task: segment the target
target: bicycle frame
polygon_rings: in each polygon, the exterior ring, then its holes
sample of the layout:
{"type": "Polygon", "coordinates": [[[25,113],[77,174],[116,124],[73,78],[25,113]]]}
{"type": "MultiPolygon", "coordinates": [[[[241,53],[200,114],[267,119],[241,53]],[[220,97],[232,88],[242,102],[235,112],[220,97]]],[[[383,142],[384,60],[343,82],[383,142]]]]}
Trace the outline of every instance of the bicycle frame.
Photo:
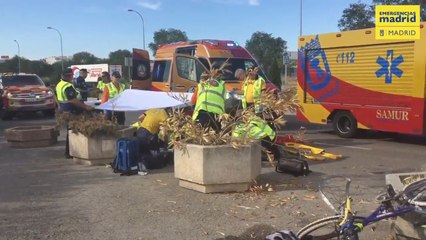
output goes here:
{"type": "MultiPolygon", "coordinates": [[[[352,199],[349,194],[349,187],[351,180],[347,178],[346,191],[347,195],[344,206],[344,216],[342,220],[339,224],[339,234],[349,235],[351,240],[358,240],[358,233],[361,232],[364,227],[376,222],[386,219],[395,217],[411,212],[415,210],[415,206],[411,205],[407,205],[399,206],[395,209],[392,204],[391,199],[384,200],[376,210],[364,219],[363,223],[354,223],[353,219],[354,215],[352,212],[352,199]]],[[[390,195],[389,191],[393,191],[393,189],[388,189],[389,196],[390,195]]]]}
{"type": "Polygon", "coordinates": [[[391,208],[386,204],[382,203],[375,211],[365,218],[361,225],[353,222],[353,215],[350,211],[346,214],[342,221],[339,225],[339,234],[349,234],[358,239],[358,233],[361,232],[364,227],[376,222],[386,219],[395,217],[414,211],[415,207],[410,205],[399,207],[395,209],[391,208]]]}
{"type": "Polygon", "coordinates": [[[377,222],[384,219],[395,217],[414,211],[415,207],[410,205],[409,206],[397,207],[395,210],[389,211],[387,209],[382,206],[379,207],[371,214],[364,220],[363,225],[366,226],[372,223],[377,222]]]}

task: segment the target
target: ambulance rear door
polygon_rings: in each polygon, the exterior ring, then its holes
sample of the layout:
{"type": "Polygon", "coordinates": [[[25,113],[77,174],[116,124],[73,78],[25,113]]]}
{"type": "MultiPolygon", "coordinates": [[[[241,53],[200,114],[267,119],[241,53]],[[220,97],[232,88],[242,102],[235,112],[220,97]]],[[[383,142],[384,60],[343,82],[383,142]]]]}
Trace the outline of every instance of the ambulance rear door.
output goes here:
{"type": "Polygon", "coordinates": [[[176,92],[193,92],[201,79],[201,74],[208,69],[196,58],[185,54],[174,54],[173,59],[172,74],[171,83],[170,81],[171,91],[176,92]]]}

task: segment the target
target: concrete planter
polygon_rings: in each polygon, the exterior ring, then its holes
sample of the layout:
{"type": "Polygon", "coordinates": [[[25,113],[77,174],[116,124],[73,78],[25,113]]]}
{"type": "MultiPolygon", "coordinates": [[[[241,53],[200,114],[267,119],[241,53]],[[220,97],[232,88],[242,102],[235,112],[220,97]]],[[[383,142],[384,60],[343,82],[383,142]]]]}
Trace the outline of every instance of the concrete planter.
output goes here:
{"type": "Polygon", "coordinates": [[[46,147],[54,144],[57,142],[57,138],[59,134],[55,126],[24,126],[11,128],[5,130],[5,136],[8,143],[10,147],[23,148],[46,147]]]}
{"type": "Polygon", "coordinates": [[[131,138],[137,130],[132,127],[127,127],[118,131],[120,132],[118,137],[103,136],[91,137],[87,137],[82,134],[74,133],[70,130],[69,133],[70,155],[73,156],[74,162],[85,165],[104,165],[109,163],[113,161],[116,155],[116,143],[117,139],[122,137],[131,138]]]}
{"type": "Polygon", "coordinates": [[[175,177],[179,179],[179,185],[183,187],[205,193],[222,192],[239,192],[248,190],[250,183],[260,174],[261,166],[261,146],[258,144],[246,145],[237,150],[228,145],[212,146],[207,146],[188,144],[186,154],[182,150],[174,149],[174,163],[175,177]]]}
{"type": "MultiPolygon", "coordinates": [[[[426,215],[419,213],[413,212],[401,216],[396,219],[393,225],[394,235],[395,239],[406,239],[421,240],[426,239],[426,215]]],[[[398,192],[402,191],[404,187],[404,183],[403,180],[412,177],[426,177],[426,172],[409,172],[411,173],[387,174],[386,177],[386,184],[391,184],[397,193],[398,192]]]]}

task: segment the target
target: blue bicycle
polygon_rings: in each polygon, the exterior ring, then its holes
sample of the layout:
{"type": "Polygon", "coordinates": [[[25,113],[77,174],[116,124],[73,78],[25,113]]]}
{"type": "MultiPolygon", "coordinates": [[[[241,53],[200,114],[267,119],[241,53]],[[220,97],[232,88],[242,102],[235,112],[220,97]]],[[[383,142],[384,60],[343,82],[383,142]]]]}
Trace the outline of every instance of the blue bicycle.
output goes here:
{"type": "MultiPolygon", "coordinates": [[[[299,240],[323,240],[328,239],[351,240],[359,240],[358,233],[362,231],[364,227],[381,220],[399,216],[414,211],[426,214],[426,179],[422,179],[409,184],[399,193],[395,192],[391,185],[388,185],[386,193],[378,196],[380,203],[379,207],[367,217],[356,216],[356,212],[352,211],[352,199],[349,193],[351,179],[347,178],[342,178],[346,181],[346,188],[345,192],[346,196],[344,203],[336,209],[324,192],[321,185],[319,191],[322,198],[336,213],[336,215],[320,219],[311,223],[300,229],[296,236],[299,240]]],[[[341,178],[343,177],[333,177],[336,178],[341,178]]]]}

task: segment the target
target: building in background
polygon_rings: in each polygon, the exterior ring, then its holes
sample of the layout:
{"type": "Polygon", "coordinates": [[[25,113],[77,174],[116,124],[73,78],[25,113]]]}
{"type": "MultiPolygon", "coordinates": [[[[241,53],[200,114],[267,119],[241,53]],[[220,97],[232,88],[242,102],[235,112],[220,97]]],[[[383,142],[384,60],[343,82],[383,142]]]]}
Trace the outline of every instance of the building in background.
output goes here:
{"type": "Polygon", "coordinates": [[[288,76],[291,78],[296,78],[297,74],[297,66],[298,52],[296,51],[288,51],[289,59],[290,57],[290,62],[288,72],[288,76]]]}
{"type": "Polygon", "coordinates": [[[8,55],[4,55],[0,56],[0,63],[4,62],[10,59],[8,55]]]}
{"type": "Polygon", "coordinates": [[[296,60],[297,62],[298,56],[298,52],[296,51],[290,51],[286,52],[288,53],[290,60],[296,60]]]}
{"type": "MultiPolygon", "coordinates": [[[[47,61],[45,62],[51,65],[57,62],[60,62],[61,60],[61,56],[50,56],[52,57],[48,57],[41,60],[47,61]]],[[[64,61],[67,61],[72,59],[72,56],[64,56],[64,61]]]]}
{"type": "Polygon", "coordinates": [[[281,77],[281,78],[283,86],[287,87],[285,88],[291,87],[295,87],[297,83],[296,81],[297,77],[297,66],[298,52],[296,51],[287,51],[289,62],[289,63],[287,66],[287,78],[285,75],[283,70],[281,77]]]}

